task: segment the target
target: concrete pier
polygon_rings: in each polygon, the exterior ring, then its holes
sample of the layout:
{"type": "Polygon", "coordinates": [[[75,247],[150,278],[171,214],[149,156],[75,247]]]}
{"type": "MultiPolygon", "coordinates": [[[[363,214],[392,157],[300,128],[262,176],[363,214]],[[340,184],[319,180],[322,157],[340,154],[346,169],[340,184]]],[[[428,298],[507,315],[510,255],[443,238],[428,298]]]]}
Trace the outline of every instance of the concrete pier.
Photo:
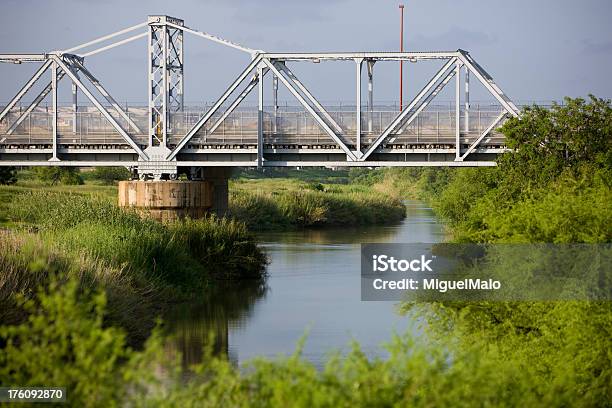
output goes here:
{"type": "Polygon", "coordinates": [[[232,172],[232,167],[209,167],[207,168],[202,168],[202,172],[201,175],[203,179],[212,184],[213,192],[213,200],[212,211],[221,217],[227,213],[228,209],[228,180],[232,172]]]}
{"type": "Polygon", "coordinates": [[[153,180],[146,181],[140,180],[120,181],[118,191],[118,202],[120,207],[131,207],[160,221],[172,221],[187,217],[195,219],[201,218],[207,214],[212,213],[223,217],[228,211],[228,179],[231,174],[231,168],[199,168],[194,175],[198,179],[193,181],[153,180]]]}
{"type": "Polygon", "coordinates": [[[141,213],[163,222],[173,221],[187,217],[192,218],[200,218],[214,210],[214,190],[213,183],[206,181],[120,181],[118,193],[120,207],[132,207],[141,213]]]}

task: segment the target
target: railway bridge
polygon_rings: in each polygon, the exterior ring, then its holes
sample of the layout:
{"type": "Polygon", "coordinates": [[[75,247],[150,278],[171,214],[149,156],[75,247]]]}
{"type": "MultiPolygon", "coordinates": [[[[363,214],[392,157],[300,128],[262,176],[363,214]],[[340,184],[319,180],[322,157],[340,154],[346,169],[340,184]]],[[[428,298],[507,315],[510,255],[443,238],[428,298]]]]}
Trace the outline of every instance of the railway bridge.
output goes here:
{"type": "Polygon", "coordinates": [[[189,27],[181,19],[156,14],[136,25],[64,50],[30,54],[0,54],[0,62],[18,64],[37,64],[37,70],[0,112],[0,165],[19,166],[127,166],[142,180],[175,180],[182,172],[191,180],[206,179],[215,185],[220,209],[227,200],[227,167],[323,166],[331,167],[432,166],[493,166],[495,156],[506,149],[503,136],[495,130],[508,118],[519,115],[519,110],[484,69],[467,51],[419,52],[368,52],[276,53],[250,48],[189,27]],[[246,54],[244,68],[215,102],[203,108],[184,104],[184,34],[221,44],[246,54]],[[95,67],[85,63],[89,57],[140,39],[146,39],[148,60],[148,104],[140,106],[121,105],[99,79],[95,67]],[[375,65],[397,61],[407,62],[439,61],[439,67],[408,104],[400,107],[376,103],[374,96],[375,65]],[[351,105],[325,107],[293,71],[297,64],[310,64],[314,67],[339,61],[353,62],[355,100],[351,105]],[[479,83],[494,102],[481,106],[470,103],[470,87],[479,83]],[[63,80],[71,86],[72,103],[66,107],[58,101],[58,88],[63,80]],[[453,102],[441,104],[434,99],[448,86],[454,88],[453,102]],[[278,102],[279,87],[285,89],[297,103],[291,106],[278,102]],[[248,106],[245,101],[252,92],[258,97],[255,106],[248,106]],[[264,100],[264,84],[270,84],[267,94],[271,100],[264,100]]]}

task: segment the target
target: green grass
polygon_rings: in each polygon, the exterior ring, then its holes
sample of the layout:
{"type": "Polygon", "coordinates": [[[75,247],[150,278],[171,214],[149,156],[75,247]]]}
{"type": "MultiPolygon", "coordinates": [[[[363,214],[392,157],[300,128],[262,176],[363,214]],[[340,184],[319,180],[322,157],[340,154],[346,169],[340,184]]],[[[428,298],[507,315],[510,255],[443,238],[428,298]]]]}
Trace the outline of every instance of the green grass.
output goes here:
{"type": "Polygon", "coordinates": [[[111,201],[117,201],[117,188],[114,186],[108,186],[90,182],[83,185],[51,185],[32,179],[21,179],[14,185],[7,186],[5,185],[0,185],[0,227],[6,227],[11,225],[12,223],[8,216],[8,209],[13,198],[19,194],[34,191],[64,193],[69,193],[77,195],[89,196],[92,195],[104,197],[111,201]]]}
{"type": "Polygon", "coordinates": [[[290,179],[237,179],[230,184],[230,215],[246,223],[252,229],[272,229],[306,227],[347,226],[382,224],[397,222],[405,217],[405,208],[397,197],[373,191],[369,186],[359,185],[326,184],[290,179]]]}
{"type": "Polygon", "coordinates": [[[212,216],[197,220],[187,220],[167,225],[140,217],[136,212],[119,208],[104,188],[86,188],[103,194],[75,193],[64,188],[47,188],[40,191],[19,187],[2,188],[12,198],[2,211],[12,228],[0,234],[0,302],[4,321],[12,321],[24,318],[23,314],[15,305],[14,295],[20,293],[28,297],[40,286],[48,285],[50,275],[57,274],[63,280],[75,277],[83,287],[103,290],[107,293],[110,311],[109,318],[113,323],[127,328],[131,341],[144,340],[165,303],[204,294],[216,280],[262,279],[265,275],[266,257],[245,225],[236,221],[212,216]]]}
{"type": "Polygon", "coordinates": [[[24,228],[38,229],[43,239],[53,242],[65,252],[84,252],[94,257],[106,260],[117,266],[123,266],[153,281],[162,281],[173,285],[198,288],[210,277],[224,278],[261,276],[265,262],[265,258],[244,225],[238,222],[211,216],[198,220],[187,220],[167,225],[141,217],[134,211],[119,208],[107,196],[37,191],[17,195],[8,206],[8,217],[14,222],[22,223],[24,228]]]}

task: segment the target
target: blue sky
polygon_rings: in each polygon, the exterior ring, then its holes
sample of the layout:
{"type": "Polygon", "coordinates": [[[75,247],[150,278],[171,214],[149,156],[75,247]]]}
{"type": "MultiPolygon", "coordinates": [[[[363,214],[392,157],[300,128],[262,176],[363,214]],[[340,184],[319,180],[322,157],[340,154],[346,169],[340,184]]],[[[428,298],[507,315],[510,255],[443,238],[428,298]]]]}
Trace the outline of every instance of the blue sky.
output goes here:
{"type": "MultiPolygon", "coordinates": [[[[112,1],[90,0],[2,0],[3,12],[0,18],[0,52],[40,52],[66,48],[143,21],[148,14],[168,14],[184,19],[186,25],[224,37],[251,47],[268,51],[375,51],[398,50],[399,1],[377,0],[260,0],[112,1]]],[[[590,93],[603,97],[612,97],[612,82],[609,77],[612,67],[612,2],[608,0],[571,1],[567,0],[510,1],[442,0],[406,0],[406,49],[412,51],[465,49],[490,72],[507,95],[518,101],[559,99],[565,96],[584,96],[590,93]]],[[[248,55],[213,44],[192,36],[186,36],[186,100],[191,101],[214,100],[248,61],[248,55]]],[[[146,45],[143,41],[88,59],[87,64],[119,101],[146,101],[146,45]]],[[[295,67],[296,72],[322,101],[354,100],[354,63],[295,67]]],[[[0,100],[8,101],[35,67],[0,64],[0,100]]],[[[389,63],[376,67],[375,92],[377,100],[397,100],[397,64],[389,63]]],[[[435,67],[406,64],[406,92],[409,96],[419,87],[435,67]]]]}

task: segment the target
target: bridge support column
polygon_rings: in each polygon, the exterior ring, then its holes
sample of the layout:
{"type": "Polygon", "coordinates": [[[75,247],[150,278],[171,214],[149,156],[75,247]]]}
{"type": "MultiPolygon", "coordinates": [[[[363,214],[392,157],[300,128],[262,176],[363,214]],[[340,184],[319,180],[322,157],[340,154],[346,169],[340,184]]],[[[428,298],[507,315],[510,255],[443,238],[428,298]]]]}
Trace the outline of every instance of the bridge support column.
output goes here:
{"type": "Polygon", "coordinates": [[[213,183],[206,181],[148,181],[134,180],[132,181],[120,181],[118,191],[118,201],[120,207],[130,207],[135,209],[140,213],[163,222],[173,221],[187,217],[194,218],[201,218],[212,210],[214,203],[214,196],[213,183]]]}
{"type": "Polygon", "coordinates": [[[204,180],[212,185],[213,193],[213,199],[211,211],[220,217],[225,216],[228,210],[228,180],[232,172],[232,167],[208,167],[206,168],[202,168],[202,177],[204,180]]]}
{"type": "Polygon", "coordinates": [[[144,181],[140,180],[124,181],[119,182],[118,197],[119,207],[133,207],[140,213],[163,222],[174,221],[188,217],[194,219],[201,218],[210,213],[214,213],[219,216],[224,216],[228,209],[228,179],[231,173],[231,168],[202,168],[200,173],[203,180],[191,181],[144,181]]]}

